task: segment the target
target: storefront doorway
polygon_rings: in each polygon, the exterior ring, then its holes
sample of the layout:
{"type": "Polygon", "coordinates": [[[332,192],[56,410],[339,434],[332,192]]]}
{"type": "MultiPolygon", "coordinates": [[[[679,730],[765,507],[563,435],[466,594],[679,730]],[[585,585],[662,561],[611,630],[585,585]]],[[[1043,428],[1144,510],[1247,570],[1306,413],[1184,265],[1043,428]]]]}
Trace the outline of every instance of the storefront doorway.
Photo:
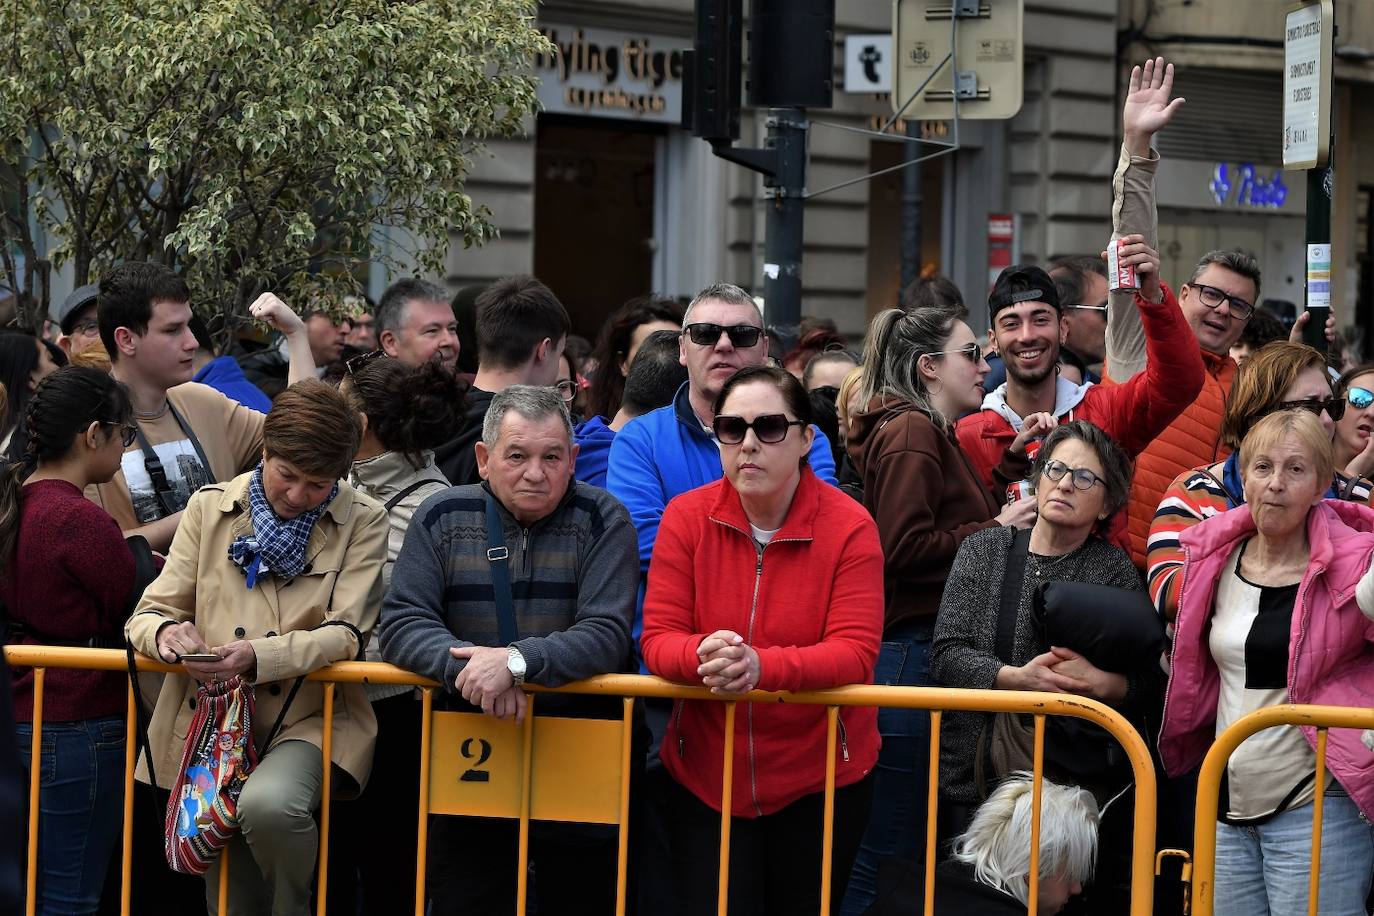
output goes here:
{"type": "Polygon", "coordinates": [[[606,317],[628,299],[651,292],[654,256],[655,175],[662,127],[608,120],[541,115],[537,123],[534,246],[534,273],[551,288],[568,310],[574,332],[593,341],[606,317]]]}

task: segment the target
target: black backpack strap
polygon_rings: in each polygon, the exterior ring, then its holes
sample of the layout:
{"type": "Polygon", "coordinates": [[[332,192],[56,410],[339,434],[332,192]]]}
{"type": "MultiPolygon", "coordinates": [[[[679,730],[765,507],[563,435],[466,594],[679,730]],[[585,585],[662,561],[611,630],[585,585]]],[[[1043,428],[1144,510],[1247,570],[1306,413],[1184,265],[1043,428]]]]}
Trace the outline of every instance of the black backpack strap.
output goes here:
{"type": "MultiPolygon", "coordinates": [[[[139,445],[144,457],[145,468],[152,484],[156,498],[165,515],[170,515],[180,510],[174,509],[176,493],[167,476],[165,467],[144,433],[139,423],[135,420],[135,428],[139,445]]],[[[201,444],[190,426],[172,404],[169,398],[167,406],[172,416],[191,443],[203,467],[208,479],[213,481],[217,479],[201,444]]]]}
{"type": "Polygon", "coordinates": [[[1024,584],[1025,572],[1031,534],[1031,529],[1019,529],[1014,532],[1012,544],[1008,553],[1000,600],[996,640],[996,653],[999,659],[1006,664],[1013,664],[1014,654],[1014,640],[1017,615],[1024,584]]]}
{"type": "Polygon", "coordinates": [[[190,424],[188,424],[172,403],[169,397],[168,404],[169,411],[191,443],[202,465],[208,480],[215,481],[221,479],[216,476],[211,464],[199,440],[190,424]]]}
{"type": "Polygon", "coordinates": [[[433,479],[425,479],[413,483],[398,492],[385,502],[384,509],[388,513],[406,497],[415,491],[427,485],[434,484],[432,485],[447,487],[446,483],[433,479]]]}
{"type": "Polygon", "coordinates": [[[151,785],[155,788],[158,787],[148,735],[148,724],[145,717],[144,702],[135,659],[135,652],[131,642],[125,640],[125,646],[128,675],[135,695],[135,711],[136,738],[135,761],[140,751],[144,753],[151,785]]]}
{"type": "Polygon", "coordinates": [[[501,520],[495,499],[490,493],[486,493],[486,517],[488,541],[487,557],[490,564],[495,603],[497,608],[499,637],[502,646],[509,646],[519,639],[513,606],[513,600],[509,577],[509,552],[505,543],[501,520]]]}

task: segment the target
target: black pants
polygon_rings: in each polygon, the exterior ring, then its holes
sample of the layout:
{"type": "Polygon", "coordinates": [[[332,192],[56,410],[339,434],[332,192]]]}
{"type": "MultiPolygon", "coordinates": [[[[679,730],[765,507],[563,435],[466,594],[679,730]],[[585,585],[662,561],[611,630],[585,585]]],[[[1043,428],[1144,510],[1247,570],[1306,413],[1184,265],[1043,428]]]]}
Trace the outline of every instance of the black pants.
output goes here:
{"type": "MultiPolygon", "coordinates": [[[[809,794],[775,813],[756,818],[732,818],[730,847],[729,912],[735,916],[786,916],[819,912],[824,803],[824,793],[809,794]]],[[[714,916],[717,910],[720,815],[676,783],[671,802],[675,825],[674,855],[678,865],[677,891],[684,916],[714,916]]],[[[872,776],[835,791],[831,895],[831,912],[838,912],[872,805],[872,776]]]]}
{"type": "Polygon", "coordinates": [[[372,705],[379,726],[370,779],[361,797],[331,804],[328,906],[330,914],[376,916],[414,913],[414,880],[416,860],[422,706],[412,692],[376,701],[372,705]]]}
{"type": "MultiPolygon", "coordinates": [[[[431,905],[430,916],[459,916],[513,913],[516,900],[518,852],[518,820],[449,816],[434,816],[430,822],[428,857],[428,891],[431,905]]],[[[618,840],[614,828],[535,823],[531,825],[529,859],[532,866],[531,897],[540,916],[604,916],[615,912],[618,840]]]]}

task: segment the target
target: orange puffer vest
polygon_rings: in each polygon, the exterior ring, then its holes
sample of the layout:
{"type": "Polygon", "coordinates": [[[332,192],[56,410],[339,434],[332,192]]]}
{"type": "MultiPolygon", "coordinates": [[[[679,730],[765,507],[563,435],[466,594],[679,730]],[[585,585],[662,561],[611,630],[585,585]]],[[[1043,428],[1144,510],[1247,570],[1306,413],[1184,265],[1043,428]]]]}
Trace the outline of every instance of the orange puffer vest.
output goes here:
{"type": "MultiPolygon", "coordinates": [[[[1221,440],[1221,430],[1225,406],[1238,366],[1230,356],[1219,356],[1203,349],[1202,354],[1206,371],[1202,390],[1194,401],[1137,457],[1129,502],[1129,530],[1132,558],[1138,568],[1145,569],[1149,530],[1160,501],[1173,480],[1184,471],[1213,464],[1227,457],[1231,451],[1221,440]]],[[[1119,384],[1108,377],[1103,380],[1104,385],[1119,384]]]]}

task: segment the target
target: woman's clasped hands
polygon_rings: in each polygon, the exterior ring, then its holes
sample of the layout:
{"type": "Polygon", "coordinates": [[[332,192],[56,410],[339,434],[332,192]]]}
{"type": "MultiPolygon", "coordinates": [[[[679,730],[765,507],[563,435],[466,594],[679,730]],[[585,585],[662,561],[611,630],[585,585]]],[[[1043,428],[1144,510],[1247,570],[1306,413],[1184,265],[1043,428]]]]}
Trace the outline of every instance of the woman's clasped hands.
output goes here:
{"type": "Polygon", "coordinates": [[[758,685],[760,676],[760,659],[755,649],[745,643],[743,637],[731,630],[718,630],[703,639],[696,650],[701,663],[696,670],[704,685],[714,693],[740,695],[746,694],[758,685]]]}

